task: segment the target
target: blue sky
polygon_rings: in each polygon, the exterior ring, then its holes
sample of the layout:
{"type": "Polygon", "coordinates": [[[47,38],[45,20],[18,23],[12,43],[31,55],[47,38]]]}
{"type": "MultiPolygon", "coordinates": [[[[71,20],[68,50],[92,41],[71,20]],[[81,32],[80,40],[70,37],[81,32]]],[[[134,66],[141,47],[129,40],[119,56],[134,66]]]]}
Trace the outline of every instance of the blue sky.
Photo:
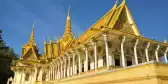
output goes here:
{"type": "MultiPolygon", "coordinates": [[[[71,9],[71,13],[72,31],[78,35],[79,35],[86,30],[101,17],[110,9],[111,9],[114,4],[115,0],[0,0],[0,27],[3,31],[3,38],[8,46],[14,48],[15,52],[20,55],[22,45],[26,44],[29,39],[29,38],[34,20],[36,20],[35,31],[35,39],[36,43],[40,48],[40,52],[44,51],[43,50],[43,38],[48,41],[48,35],[54,42],[56,37],[62,36],[65,27],[65,23],[67,14],[67,11],[70,3],[71,9]]],[[[164,38],[168,38],[168,29],[167,31],[168,25],[168,4],[167,6],[168,0],[127,0],[127,5],[140,31],[144,36],[148,38],[155,39],[158,41],[163,42],[164,38]]]]}

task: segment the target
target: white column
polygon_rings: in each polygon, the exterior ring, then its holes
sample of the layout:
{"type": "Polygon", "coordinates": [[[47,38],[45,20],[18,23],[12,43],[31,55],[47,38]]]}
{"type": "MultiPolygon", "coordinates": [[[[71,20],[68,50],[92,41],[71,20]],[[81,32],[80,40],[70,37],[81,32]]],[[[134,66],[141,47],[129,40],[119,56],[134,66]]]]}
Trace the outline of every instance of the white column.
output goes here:
{"type": "Polygon", "coordinates": [[[52,65],[50,65],[50,80],[52,80],[52,65]]]}
{"type": "MultiPolygon", "coordinates": [[[[43,67],[42,65],[41,74],[40,81],[42,81],[43,75],[43,71],[44,73],[43,68],[43,67]]],[[[31,76],[33,77],[32,74],[31,76]]],[[[32,73],[32,72],[31,71],[31,73],[32,73]]]]}
{"type": "Polygon", "coordinates": [[[95,65],[94,58],[91,58],[90,63],[90,70],[91,70],[95,69],[95,65]]]}
{"type": "Polygon", "coordinates": [[[103,67],[103,60],[102,56],[99,56],[98,59],[98,67],[103,67]]]}
{"type": "Polygon", "coordinates": [[[76,53],[77,52],[78,57],[78,61],[79,71],[79,75],[82,71],[81,64],[81,60],[80,53],[77,49],[76,53]]]}
{"type": "Polygon", "coordinates": [[[95,62],[95,71],[97,68],[97,64],[98,66],[97,59],[97,44],[95,42],[94,46],[94,50],[95,62]]]}
{"type": "Polygon", "coordinates": [[[149,61],[148,49],[150,45],[150,42],[148,42],[146,47],[145,49],[146,59],[148,63],[149,61]]]}
{"type": "Polygon", "coordinates": [[[71,59],[70,55],[67,54],[68,58],[68,65],[67,72],[67,76],[70,76],[70,73],[71,69],[70,68],[71,62],[70,57],[71,59]]]}
{"type": "Polygon", "coordinates": [[[63,63],[61,59],[60,60],[61,66],[60,77],[61,79],[63,76],[63,72],[62,74],[63,70],[63,63]]]}
{"type": "Polygon", "coordinates": [[[55,62],[56,64],[55,76],[56,81],[58,78],[58,62],[55,62]]]}
{"type": "Polygon", "coordinates": [[[87,73],[88,71],[88,48],[87,47],[83,47],[83,48],[85,52],[85,56],[86,54],[85,59],[85,67],[84,68],[87,73]]]}
{"type": "Polygon", "coordinates": [[[25,81],[25,73],[21,73],[23,74],[22,81],[23,84],[25,81]]]}
{"type": "Polygon", "coordinates": [[[19,80],[20,78],[19,73],[19,69],[17,69],[16,72],[16,76],[15,80],[16,78],[15,83],[18,84],[19,84],[19,80]]]}
{"type": "Polygon", "coordinates": [[[58,59],[57,62],[58,66],[57,75],[57,79],[60,79],[60,63],[58,59]]]}
{"type": "Polygon", "coordinates": [[[164,53],[165,64],[166,63],[168,63],[167,55],[168,49],[168,47],[167,47],[164,53]]]}
{"type": "Polygon", "coordinates": [[[54,76],[54,80],[58,79],[57,78],[57,63],[55,61],[54,65],[55,63],[55,68],[54,72],[55,72],[54,76]]]}
{"type": "Polygon", "coordinates": [[[17,72],[18,71],[14,70],[14,79],[13,80],[14,84],[15,84],[16,76],[17,72]]]}
{"type": "Polygon", "coordinates": [[[94,43],[93,39],[91,42],[94,48],[94,58],[95,70],[97,69],[97,64],[98,66],[97,59],[97,45],[95,41],[94,43]]]}
{"type": "Polygon", "coordinates": [[[73,60],[73,67],[72,65],[73,69],[73,76],[75,73],[75,54],[72,50],[73,60]]]}
{"type": "Polygon", "coordinates": [[[68,66],[68,76],[70,76],[71,67],[70,69],[71,65],[71,58],[69,54],[69,59],[68,63],[69,61],[68,66]]]}
{"type": "Polygon", "coordinates": [[[59,63],[58,61],[59,64],[58,74],[59,72],[58,77],[60,80],[61,78],[61,60],[59,58],[59,63]]]}
{"type": "Polygon", "coordinates": [[[64,57],[64,77],[66,77],[66,73],[67,67],[66,68],[67,64],[66,66],[67,62],[66,63],[67,60],[65,56],[64,57]]]}
{"type": "Polygon", "coordinates": [[[54,80],[54,64],[52,64],[52,80],[54,80]]]}
{"type": "Polygon", "coordinates": [[[21,79],[20,77],[20,84],[22,84],[23,76],[23,70],[21,70],[20,75],[21,79]]]}
{"type": "MultiPolygon", "coordinates": [[[[32,84],[32,71],[31,69],[29,77],[30,79],[29,80],[30,84],[32,84]]],[[[41,81],[41,80],[40,79],[40,81],[41,81]]]]}
{"type": "Polygon", "coordinates": [[[48,78],[50,82],[50,75],[51,69],[49,65],[49,67],[48,78]]]}
{"type": "Polygon", "coordinates": [[[34,77],[34,81],[36,81],[37,77],[37,69],[35,65],[35,68],[34,77]]]}
{"type": "Polygon", "coordinates": [[[124,67],[126,67],[125,59],[124,52],[124,48],[125,36],[123,36],[121,40],[121,53],[122,65],[124,67]]]}
{"type": "Polygon", "coordinates": [[[105,45],[106,53],[106,58],[107,70],[109,70],[109,55],[108,42],[108,37],[107,33],[105,33],[103,34],[104,38],[105,45]]]}
{"type": "Polygon", "coordinates": [[[160,47],[160,45],[157,45],[155,52],[156,60],[157,61],[159,62],[158,51],[160,47]]]}
{"type": "Polygon", "coordinates": [[[55,68],[53,64],[52,65],[52,80],[54,80],[54,72],[55,68]]]}
{"type": "Polygon", "coordinates": [[[112,66],[115,66],[115,61],[114,54],[111,54],[112,56],[111,55],[112,59],[112,66]]]}
{"type": "Polygon", "coordinates": [[[137,51],[137,47],[139,40],[137,38],[134,46],[134,52],[135,64],[138,64],[138,60],[137,51]]]}

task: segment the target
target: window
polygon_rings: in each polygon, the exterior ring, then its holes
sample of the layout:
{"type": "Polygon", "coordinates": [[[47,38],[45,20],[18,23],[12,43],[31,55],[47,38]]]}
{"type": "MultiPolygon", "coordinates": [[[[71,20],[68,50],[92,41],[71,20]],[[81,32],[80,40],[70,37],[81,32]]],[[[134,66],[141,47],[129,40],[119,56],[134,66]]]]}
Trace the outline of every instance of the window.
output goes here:
{"type": "Polygon", "coordinates": [[[26,74],[25,79],[25,81],[29,81],[29,74],[26,74]]]}
{"type": "Polygon", "coordinates": [[[46,77],[46,73],[43,73],[42,77],[42,81],[45,81],[46,77]]]}

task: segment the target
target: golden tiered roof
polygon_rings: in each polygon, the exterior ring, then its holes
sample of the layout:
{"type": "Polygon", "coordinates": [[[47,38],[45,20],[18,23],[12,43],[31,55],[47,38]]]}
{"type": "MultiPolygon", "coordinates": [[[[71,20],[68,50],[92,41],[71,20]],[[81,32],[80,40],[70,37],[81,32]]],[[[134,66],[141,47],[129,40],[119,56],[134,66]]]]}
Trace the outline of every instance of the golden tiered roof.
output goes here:
{"type": "Polygon", "coordinates": [[[55,42],[51,41],[51,39],[49,43],[48,44],[45,40],[44,43],[44,52],[38,59],[36,50],[37,51],[34,40],[34,25],[32,31],[32,32],[30,36],[30,40],[29,40],[28,44],[25,45],[22,49],[23,52],[22,57],[27,57],[34,58],[32,57],[34,56],[36,60],[47,59],[54,59],[58,56],[62,56],[60,55],[65,54],[66,51],[75,47],[83,45],[83,41],[84,42],[89,39],[94,35],[101,32],[102,28],[105,28],[109,30],[113,30],[117,32],[120,31],[126,34],[128,34],[143,38],[144,37],[141,37],[140,33],[135,23],[127,6],[125,0],[123,0],[121,4],[119,6],[118,4],[118,0],[117,0],[113,7],[102,17],[94,24],[80,36],[78,37],[80,38],[75,39],[73,36],[71,24],[70,11],[70,7],[68,10],[67,18],[65,26],[65,30],[62,37],[58,40],[55,42]],[[33,56],[30,53],[34,54],[33,56]]]}
{"type": "Polygon", "coordinates": [[[30,37],[30,38],[27,44],[22,47],[22,51],[21,58],[24,60],[37,60],[38,54],[38,48],[37,50],[36,45],[34,39],[34,24],[32,30],[30,37]]]}
{"type": "Polygon", "coordinates": [[[56,58],[56,56],[59,56],[65,53],[64,52],[69,49],[75,46],[80,46],[75,44],[75,43],[79,43],[81,44],[88,39],[89,39],[95,34],[102,31],[100,30],[104,27],[105,27],[109,29],[114,30],[125,32],[138,36],[140,36],[139,30],[138,29],[130,13],[126,4],[125,0],[119,5],[118,4],[118,0],[117,0],[113,7],[101,18],[94,24],[85,32],[78,38],[76,40],[73,36],[71,24],[70,12],[70,8],[68,9],[68,13],[66,22],[65,29],[63,36],[56,42],[44,43],[44,56],[47,56],[47,58],[56,58]],[[118,25],[119,24],[121,25],[118,25]]]}
{"type": "MultiPolygon", "coordinates": [[[[123,0],[123,1],[118,7],[117,3],[118,5],[118,0],[117,0],[115,4],[110,11],[109,11],[101,18],[94,24],[82,35],[78,38],[78,41],[83,42],[90,37],[98,32],[100,32],[102,27],[104,27],[117,30],[125,32],[129,33],[128,32],[135,35],[140,36],[139,30],[138,29],[129,11],[127,5],[126,7],[126,3],[125,0],[123,0]],[[125,22],[129,23],[127,22],[131,23],[131,25],[135,26],[133,27],[134,28],[130,27],[125,28],[125,27],[122,28],[124,29],[120,29],[123,27],[121,27],[118,26],[119,23],[121,25],[122,23],[124,27],[124,22],[127,23],[125,22]],[[127,18],[128,17],[130,18],[127,18]]],[[[128,26],[130,26],[129,24],[128,26]]]]}
{"type": "Polygon", "coordinates": [[[45,57],[46,55],[48,59],[56,58],[56,56],[58,56],[64,53],[67,49],[71,47],[71,46],[75,41],[75,37],[74,39],[71,27],[71,23],[70,12],[70,7],[68,10],[67,18],[65,26],[65,30],[63,35],[60,39],[55,42],[50,41],[50,43],[46,43],[48,42],[44,41],[44,51],[45,57]]]}

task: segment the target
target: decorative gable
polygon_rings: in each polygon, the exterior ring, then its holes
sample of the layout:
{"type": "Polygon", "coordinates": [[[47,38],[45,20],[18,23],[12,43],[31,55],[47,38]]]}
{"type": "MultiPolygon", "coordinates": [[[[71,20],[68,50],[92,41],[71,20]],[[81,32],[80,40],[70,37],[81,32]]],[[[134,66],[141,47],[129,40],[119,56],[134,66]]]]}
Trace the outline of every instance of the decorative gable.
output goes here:
{"type": "Polygon", "coordinates": [[[31,48],[25,53],[26,54],[22,56],[23,60],[37,60],[37,56],[34,50],[32,49],[34,48],[31,48]]]}

